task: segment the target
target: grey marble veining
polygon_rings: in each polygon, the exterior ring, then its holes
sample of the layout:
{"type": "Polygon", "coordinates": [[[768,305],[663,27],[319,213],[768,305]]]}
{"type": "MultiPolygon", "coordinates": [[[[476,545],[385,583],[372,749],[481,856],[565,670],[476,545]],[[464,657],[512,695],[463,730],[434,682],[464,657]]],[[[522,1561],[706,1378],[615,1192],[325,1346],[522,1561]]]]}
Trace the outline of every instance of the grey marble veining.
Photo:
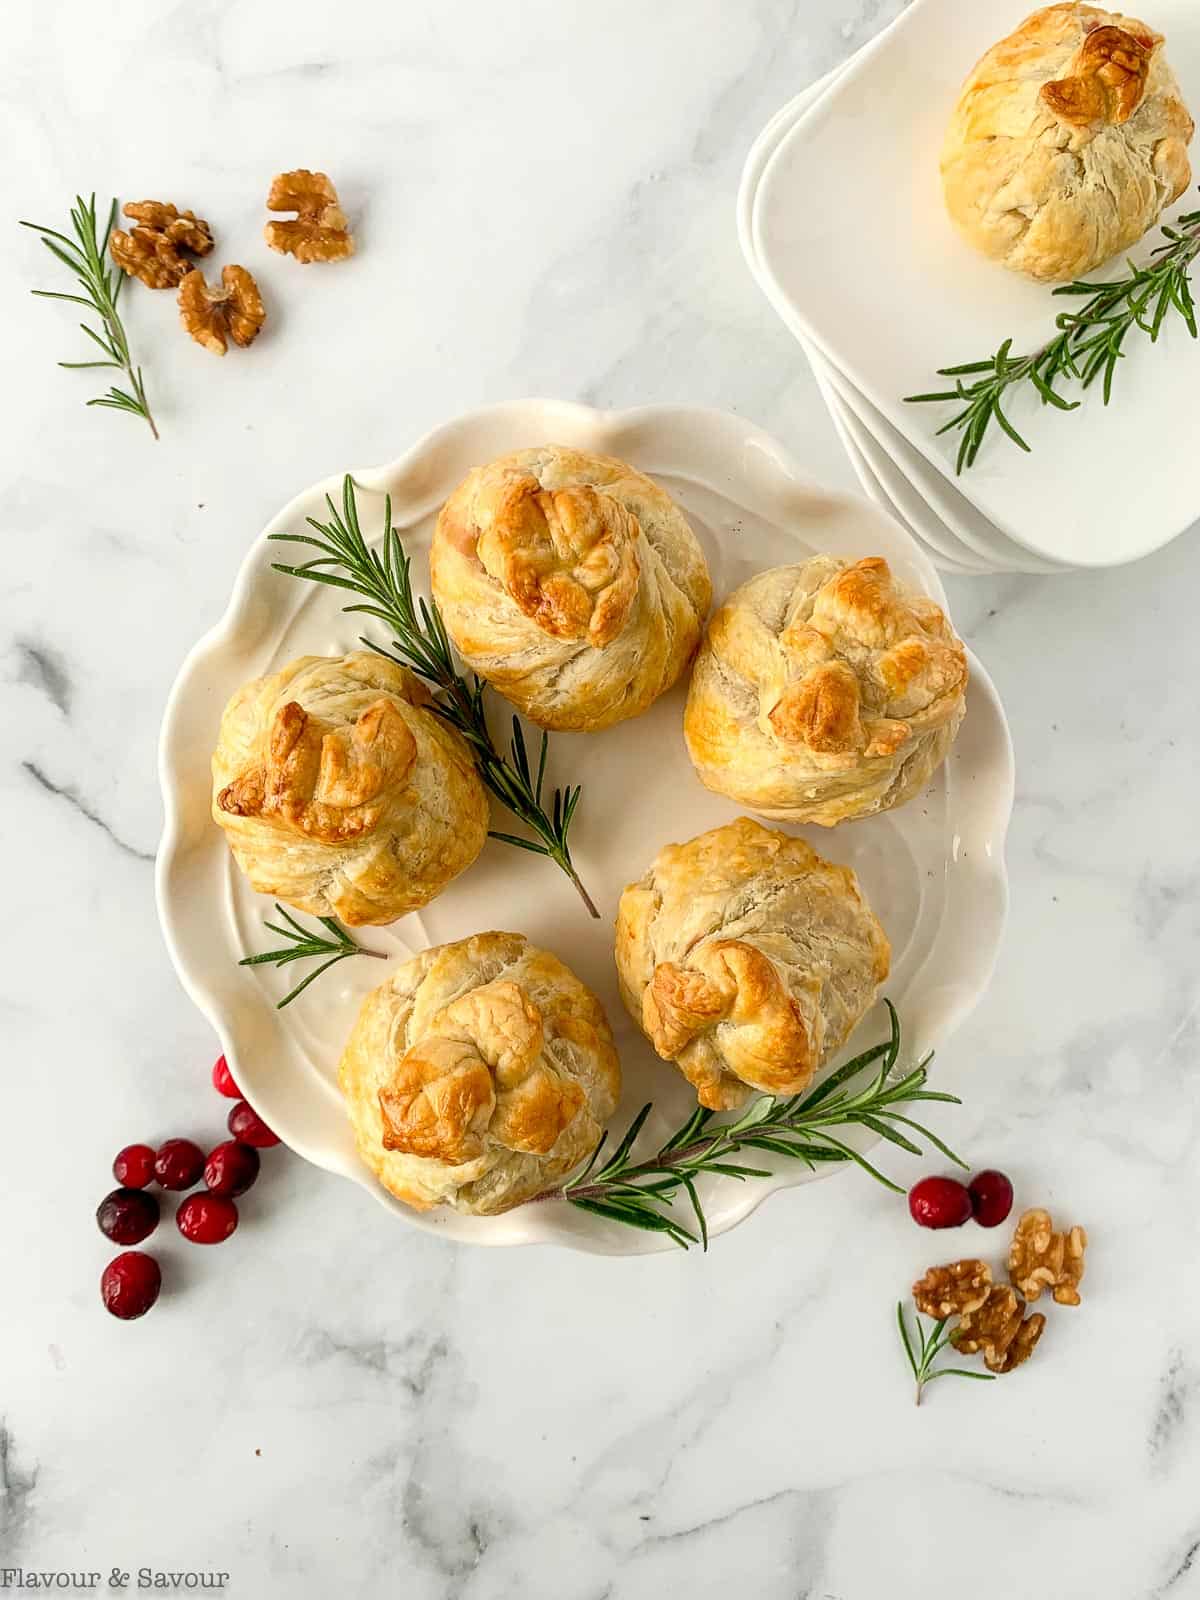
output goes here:
{"type": "MultiPolygon", "coordinates": [[[[0,389],[0,482],[8,527],[0,609],[6,905],[0,1355],[0,1568],[228,1571],[231,1595],[563,1600],[747,1594],[758,1600],[1182,1600],[1200,1595],[1200,1106],[1200,880],[1196,827],[1199,544],[1193,534],[1133,568],[1060,579],[998,578],[948,583],[957,622],[993,673],[1012,721],[1018,761],[1010,927],[991,991],[938,1063],[939,1081],[965,1100],[938,1123],[953,1143],[1093,1235],[1083,1308],[1054,1308],[1042,1350],[1009,1384],[937,1386],[916,1412],[891,1323],[895,1301],[936,1251],[890,1196],[852,1173],[774,1198],[708,1255],[612,1261],[536,1251],[464,1251],[404,1229],[360,1191],[273,1151],[230,1245],[206,1253],[159,1234],[167,1290],[151,1317],[126,1327],[102,1315],[95,1286],[109,1251],[90,1219],[120,1144],[182,1133],[215,1143],[223,1114],[206,1083],[214,1042],[171,974],[153,910],[151,861],[160,826],[155,743],[165,695],[186,648],[222,611],[241,551],[278,505],[323,473],[392,458],[422,431],[472,405],[538,392],[615,406],[677,399],[739,411],[781,437],[820,480],[854,484],[800,352],[761,298],[739,256],[732,207],[744,152],[771,112],[892,18],[901,0],[549,0],[312,6],[13,1],[6,14],[4,213],[57,223],[77,187],[191,203],[215,225],[218,261],[241,260],[260,276],[270,321],[258,346],[216,362],[178,332],[172,297],[131,293],[127,315],[163,432],[156,446],[135,421],[84,409],[90,377],[53,367],[79,355],[68,309],[25,297],[55,274],[32,237],[12,230],[0,262],[10,380],[0,389]],[[347,267],[301,269],[260,242],[269,177],[300,163],[329,169],[355,219],[362,253],[347,267]]],[[[923,1166],[897,1152],[889,1170],[909,1182],[923,1166]]],[[[959,1244],[997,1256],[1003,1243],[974,1233],[959,1244]]]]}

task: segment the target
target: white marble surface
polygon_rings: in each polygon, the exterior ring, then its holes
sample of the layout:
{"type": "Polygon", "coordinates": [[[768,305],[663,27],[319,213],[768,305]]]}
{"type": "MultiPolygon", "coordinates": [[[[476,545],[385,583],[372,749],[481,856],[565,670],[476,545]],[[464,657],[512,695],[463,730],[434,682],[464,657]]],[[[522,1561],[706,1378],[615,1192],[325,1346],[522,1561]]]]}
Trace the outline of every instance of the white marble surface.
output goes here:
{"type": "Polygon", "coordinates": [[[741,411],[779,435],[828,482],[852,483],[801,356],[754,288],[737,252],[732,207],[742,154],[774,107],[873,33],[900,0],[545,0],[307,6],[13,0],[6,11],[3,214],[57,221],[76,186],[192,202],[215,223],[222,258],[259,268],[272,319],[258,348],[217,363],[177,333],[169,298],[131,293],[128,314],[163,428],[158,446],[131,420],[82,408],[90,377],[53,369],[78,354],[67,309],[23,298],[48,273],[35,240],[11,229],[0,263],[6,320],[0,477],[8,533],[0,621],[6,907],[0,1353],[0,1565],[34,1570],[227,1570],[231,1595],[593,1599],[678,1593],[848,1600],[1143,1599],[1200,1595],[1200,1123],[1196,1101],[1198,982],[1196,537],[1130,570],[1062,580],[996,579],[952,584],[957,620],[1007,697],[1019,759],[1011,929],[991,992],[937,1069],[967,1103],[938,1124],[956,1144],[1093,1233],[1084,1308],[1056,1311],[1038,1358],[1008,1383],[939,1385],[916,1412],[890,1320],[895,1300],[934,1252],[895,1200],[855,1173],[777,1198],[710,1254],[628,1260],[452,1248],[404,1229],[359,1191],[277,1152],[230,1245],[206,1254],[161,1235],[170,1289],[148,1319],[125,1327],[102,1314],[95,1285],[108,1252],[91,1219],[114,1149],[131,1138],[217,1137],[221,1108],[206,1085],[213,1041],[175,983],[155,925],[151,864],[159,826],[154,744],[165,694],[187,645],[222,609],[239,552],[274,508],[320,474],[394,457],[418,432],[468,406],[536,391],[613,405],[682,399],[741,411]],[[304,162],[335,174],[362,244],[353,264],[302,271],[258,242],[270,174],[304,162]]]}

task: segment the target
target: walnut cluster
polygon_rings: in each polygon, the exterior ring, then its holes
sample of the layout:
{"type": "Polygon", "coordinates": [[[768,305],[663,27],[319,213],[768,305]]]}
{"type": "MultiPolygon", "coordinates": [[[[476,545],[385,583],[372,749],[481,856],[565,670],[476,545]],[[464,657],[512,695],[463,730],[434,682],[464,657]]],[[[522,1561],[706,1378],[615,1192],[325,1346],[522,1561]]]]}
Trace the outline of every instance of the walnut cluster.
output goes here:
{"type": "Polygon", "coordinates": [[[277,175],[272,182],[267,201],[268,211],[296,213],[294,219],[286,221],[271,220],[265,225],[264,233],[267,244],[276,251],[293,255],[300,263],[325,262],[343,259],[354,253],[355,245],[333,183],[325,173],[300,169],[277,175]]]}
{"type": "MultiPolygon", "coordinates": [[[[167,202],[145,201],[127,203],[122,210],[134,226],[112,231],[108,250],[119,269],[153,289],[177,288],[181,322],[190,336],[210,352],[224,356],[231,341],[243,349],[254,341],[265,322],[265,307],[257,284],[247,268],[234,264],[223,267],[219,282],[210,285],[192,258],[210,255],[215,244],[208,223],[189,210],[181,211],[167,202]]],[[[352,254],[356,248],[333,184],[326,174],[300,169],[275,176],[267,199],[268,210],[295,213],[295,220],[267,222],[265,233],[268,245],[303,262],[340,260],[352,254]]]]}
{"type": "Polygon", "coordinates": [[[208,223],[189,210],[181,212],[173,205],[155,201],[127,202],[122,213],[135,224],[130,231],[114,230],[110,236],[109,247],[113,260],[128,275],[136,277],[150,289],[176,288],[194,267],[185,254],[202,257],[211,253],[214,243],[208,223]]]}
{"type": "Polygon", "coordinates": [[[970,1258],[929,1268],[912,1286],[913,1302],[923,1315],[941,1321],[959,1319],[949,1338],[962,1354],[982,1354],[989,1371],[1007,1375],[1029,1358],[1042,1336],[1047,1318],[1037,1311],[1027,1315],[1027,1302],[1036,1300],[1047,1287],[1059,1304],[1080,1305],[1079,1284],[1083,1274],[1087,1236],[1081,1226],[1055,1232],[1049,1213],[1037,1208],[1026,1211],[1017,1223],[1008,1256],[1009,1284],[994,1283],[988,1263],[970,1258]]]}

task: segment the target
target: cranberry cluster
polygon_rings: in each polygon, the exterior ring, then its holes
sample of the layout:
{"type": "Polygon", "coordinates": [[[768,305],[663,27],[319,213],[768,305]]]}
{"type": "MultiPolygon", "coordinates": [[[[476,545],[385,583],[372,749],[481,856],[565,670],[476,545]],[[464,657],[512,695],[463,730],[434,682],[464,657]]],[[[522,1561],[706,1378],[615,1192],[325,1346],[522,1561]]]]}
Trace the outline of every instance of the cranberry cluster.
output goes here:
{"type": "Polygon", "coordinates": [[[1006,1175],[993,1168],[975,1174],[967,1186],[950,1177],[933,1176],[920,1180],[908,1193],[909,1214],[921,1227],[940,1229],[960,1226],[973,1217],[982,1227],[996,1227],[1010,1215],[1013,1203],[1013,1187],[1006,1175]]]}
{"type": "MultiPolygon", "coordinates": [[[[176,1192],[192,1189],[203,1179],[205,1190],[186,1196],[177,1207],[176,1222],[182,1236],[198,1245],[224,1242],[237,1228],[239,1214],[234,1200],[249,1190],[260,1173],[260,1150],[280,1143],[276,1136],[243,1099],[223,1054],[213,1066],[212,1083],[221,1095],[239,1101],[229,1112],[227,1125],[232,1138],[216,1146],[207,1156],[193,1141],[177,1138],[168,1140],[156,1149],[143,1143],[123,1147],[112,1164],[119,1187],[107,1195],[96,1212],[97,1222],[104,1235],[119,1245],[137,1245],[151,1235],[160,1221],[160,1204],[149,1185],[176,1192]]],[[[110,1262],[101,1276],[101,1297],[108,1312],[125,1321],[144,1315],[158,1299],[162,1274],[155,1258],[139,1250],[126,1250],[110,1262]]]]}

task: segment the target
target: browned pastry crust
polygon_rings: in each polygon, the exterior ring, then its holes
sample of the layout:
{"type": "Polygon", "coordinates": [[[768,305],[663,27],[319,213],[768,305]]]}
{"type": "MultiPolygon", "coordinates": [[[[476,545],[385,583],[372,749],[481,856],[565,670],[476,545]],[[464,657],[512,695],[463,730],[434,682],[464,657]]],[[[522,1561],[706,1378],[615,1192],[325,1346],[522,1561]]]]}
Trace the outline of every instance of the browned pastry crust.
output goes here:
{"type": "Polygon", "coordinates": [[[620,1072],[610,1030],[599,1000],[557,958],[515,934],[492,932],[426,951],[404,964],[366,999],[342,1057],[338,1076],[362,1159],[391,1193],[419,1210],[445,1202],[461,1211],[487,1214],[505,1211],[564,1177],[593,1150],[620,1091],[620,1072]]]}
{"type": "Polygon", "coordinates": [[[712,617],[693,674],[684,723],[689,754],[705,785],[769,817],[828,824],[894,807],[920,790],[944,757],[963,716],[968,673],[965,649],[938,605],[898,584],[881,558],[867,558],[849,567],[834,557],[818,555],[804,564],[762,572],[733,593],[712,617]]]}
{"type": "Polygon", "coordinates": [[[416,741],[393,703],[382,697],[362,711],[355,722],[344,727],[307,713],[296,700],[280,706],[270,727],[263,764],[247,770],[218,795],[218,806],[228,815],[276,818],[311,838],[327,844],[341,844],[374,830],[382,816],[389,787],[404,783],[416,758],[416,741]]]}
{"type": "Polygon", "coordinates": [[[213,763],[213,814],[254,888],[318,915],[335,915],[347,924],[386,923],[427,903],[477,856],[487,836],[488,803],[463,740],[429,709],[429,694],[410,671],[374,653],[361,652],[342,657],[301,657],[277,673],[244,685],[226,707],[213,763]]]}
{"type": "Polygon", "coordinates": [[[622,461],[556,446],[513,452],[471,472],[442,508],[431,549],[432,588],[451,638],[468,664],[536,722],[550,729],[596,730],[641,713],[676,681],[694,652],[712,594],[703,554],[681,511],[661,488],[622,461]]]}
{"type": "Polygon", "coordinates": [[[662,1058],[673,1061],[696,1089],[700,1104],[717,1110],[737,1107],[755,1090],[776,1096],[801,1092],[843,1043],[872,1004],[889,968],[889,944],[850,870],[824,860],[804,841],[743,818],[682,844],[665,846],[642,879],[625,889],[618,909],[615,956],[625,1006],[662,1058]]]}
{"type": "Polygon", "coordinates": [[[1162,36],[1140,20],[1075,2],[1038,10],[984,55],[965,83],[946,134],[941,163],[945,198],[951,216],[974,247],[1017,271],[1048,282],[1080,277],[1137,242],[1191,181],[1187,149],[1195,128],[1164,52],[1162,36]]]}

